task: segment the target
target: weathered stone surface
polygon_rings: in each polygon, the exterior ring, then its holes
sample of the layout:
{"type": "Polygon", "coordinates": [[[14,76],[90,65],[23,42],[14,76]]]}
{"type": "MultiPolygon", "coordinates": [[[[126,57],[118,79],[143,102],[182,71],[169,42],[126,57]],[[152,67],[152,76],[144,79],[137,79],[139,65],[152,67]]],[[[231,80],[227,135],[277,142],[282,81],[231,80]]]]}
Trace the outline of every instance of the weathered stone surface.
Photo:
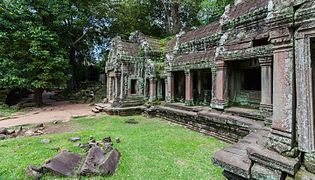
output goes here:
{"type": "Polygon", "coordinates": [[[53,157],[46,162],[44,163],[43,167],[53,173],[57,175],[68,176],[73,175],[75,170],[79,165],[80,159],[81,161],[81,156],[78,154],[73,153],[65,151],[62,151],[61,153],[53,157]]]}
{"type": "Polygon", "coordinates": [[[251,169],[251,178],[259,180],[279,180],[284,178],[284,174],[280,171],[278,170],[274,170],[258,164],[256,163],[255,162],[251,169]]]}
{"type": "Polygon", "coordinates": [[[80,174],[83,175],[109,175],[113,174],[116,168],[119,161],[120,155],[118,151],[117,150],[113,150],[109,152],[109,153],[105,155],[104,151],[99,147],[95,146],[90,149],[84,162],[80,170],[80,174]]]}
{"type": "Polygon", "coordinates": [[[226,150],[222,150],[216,153],[215,153],[212,159],[213,163],[219,165],[227,171],[234,174],[238,175],[244,178],[250,178],[250,173],[251,163],[249,159],[246,155],[246,154],[242,156],[243,155],[238,155],[231,152],[225,151],[226,150]]]}
{"type": "Polygon", "coordinates": [[[115,149],[111,151],[106,155],[106,157],[104,161],[100,166],[100,170],[102,174],[111,175],[114,173],[118,165],[120,157],[120,154],[118,150],[116,149],[115,149]]]}
{"type": "Polygon", "coordinates": [[[4,134],[0,134],[0,140],[3,140],[7,138],[8,137],[4,134]]]}
{"type": "Polygon", "coordinates": [[[132,124],[138,124],[139,122],[134,119],[127,119],[129,120],[125,121],[125,123],[132,124]]]}
{"type": "Polygon", "coordinates": [[[49,139],[42,139],[41,142],[43,144],[48,144],[52,141],[49,139]]]}
{"type": "Polygon", "coordinates": [[[75,142],[80,141],[82,139],[78,136],[74,137],[69,138],[70,141],[75,142]]]}
{"type": "Polygon", "coordinates": [[[25,174],[29,177],[33,179],[38,180],[42,177],[42,169],[35,166],[29,165],[31,166],[28,166],[25,170],[25,174]]]}
{"type": "Polygon", "coordinates": [[[99,167],[101,163],[105,160],[105,156],[104,151],[99,147],[95,146],[91,148],[90,149],[88,153],[80,170],[80,174],[83,175],[96,175],[100,174],[100,171],[99,167]]]}
{"type": "Polygon", "coordinates": [[[315,173],[315,153],[306,153],[304,157],[304,165],[306,168],[306,170],[312,173],[315,173]]]}
{"type": "Polygon", "coordinates": [[[253,145],[247,148],[247,149],[249,156],[250,159],[260,164],[268,167],[272,169],[274,169],[285,172],[291,175],[295,175],[295,174],[300,166],[300,162],[296,159],[285,157],[273,151],[271,151],[261,146],[255,145],[253,145]]]}
{"type": "Polygon", "coordinates": [[[8,135],[9,133],[7,128],[0,128],[0,134],[8,135]]]}

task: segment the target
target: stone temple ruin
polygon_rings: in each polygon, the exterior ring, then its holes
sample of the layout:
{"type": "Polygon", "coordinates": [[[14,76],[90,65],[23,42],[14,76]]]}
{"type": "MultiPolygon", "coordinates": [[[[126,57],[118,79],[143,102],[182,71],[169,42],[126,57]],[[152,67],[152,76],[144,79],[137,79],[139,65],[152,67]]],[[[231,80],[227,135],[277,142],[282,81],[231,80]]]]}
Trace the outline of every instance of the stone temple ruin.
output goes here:
{"type": "Polygon", "coordinates": [[[232,4],[227,6],[224,13],[219,20],[198,28],[178,34],[165,45],[158,40],[144,35],[138,32],[131,35],[129,40],[124,40],[119,37],[114,38],[106,69],[108,90],[107,98],[112,107],[103,106],[105,112],[116,114],[123,114],[146,111],[145,102],[163,101],[160,105],[152,105],[154,110],[150,106],[150,112],[154,111],[156,116],[185,125],[190,128],[219,138],[232,143],[232,145],[216,153],[212,158],[213,162],[224,169],[224,175],[229,179],[275,179],[294,178],[315,179],[315,111],[314,105],[315,101],[315,1],[309,0],[237,0],[232,4]]]}

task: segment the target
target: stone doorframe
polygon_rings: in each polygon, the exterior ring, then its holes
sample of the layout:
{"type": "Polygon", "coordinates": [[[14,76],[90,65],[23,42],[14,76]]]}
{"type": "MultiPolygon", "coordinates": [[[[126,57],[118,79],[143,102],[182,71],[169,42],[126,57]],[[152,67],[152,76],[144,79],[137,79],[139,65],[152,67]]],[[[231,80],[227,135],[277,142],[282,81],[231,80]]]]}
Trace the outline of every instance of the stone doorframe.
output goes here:
{"type": "Polygon", "coordinates": [[[303,29],[299,31],[295,34],[295,52],[296,62],[295,66],[296,70],[296,84],[297,110],[296,114],[297,122],[297,135],[298,147],[300,151],[307,152],[313,152],[315,149],[315,136],[314,132],[315,128],[315,111],[314,106],[315,104],[314,99],[315,97],[313,88],[315,88],[314,80],[313,79],[314,69],[312,69],[311,48],[311,39],[315,37],[315,27],[308,29],[308,26],[307,29],[303,31],[303,29]]]}

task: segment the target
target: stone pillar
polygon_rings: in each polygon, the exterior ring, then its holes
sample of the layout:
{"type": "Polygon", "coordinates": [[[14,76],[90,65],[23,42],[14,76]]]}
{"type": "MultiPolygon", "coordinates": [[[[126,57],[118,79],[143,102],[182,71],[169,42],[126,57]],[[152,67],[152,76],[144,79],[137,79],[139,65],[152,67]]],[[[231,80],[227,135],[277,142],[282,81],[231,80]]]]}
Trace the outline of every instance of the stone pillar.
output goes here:
{"type": "Polygon", "coordinates": [[[161,99],[162,97],[162,82],[160,78],[158,81],[157,79],[157,99],[161,99]]]}
{"type": "Polygon", "coordinates": [[[216,65],[216,90],[215,88],[216,94],[216,99],[215,108],[218,109],[223,110],[228,104],[228,89],[227,91],[228,85],[227,68],[226,64],[223,60],[221,61],[217,61],[215,65],[216,65]]]}
{"type": "Polygon", "coordinates": [[[214,67],[212,68],[211,69],[211,78],[212,82],[211,86],[212,84],[211,95],[212,93],[210,107],[213,108],[215,108],[216,104],[216,68],[214,67]]]}
{"type": "Polygon", "coordinates": [[[174,76],[172,72],[168,72],[167,75],[167,91],[166,98],[167,102],[172,103],[170,102],[174,102],[174,76]]]}
{"type": "Polygon", "coordinates": [[[267,57],[263,58],[259,58],[259,62],[261,67],[261,97],[260,110],[262,115],[266,117],[268,117],[272,115],[272,71],[272,57],[267,57]]]}
{"type": "Polygon", "coordinates": [[[297,131],[298,149],[303,152],[313,152],[314,155],[306,154],[305,160],[306,162],[311,155],[314,162],[315,157],[314,153],[315,149],[315,111],[314,107],[315,103],[315,71],[315,61],[314,57],[315,53],[315,49],[312,45],[311,39],[314,35],[314,31],[309,28],[307,32],[304,28],[300,28],[302,29],[296,33],[295,45],[295,54],[296,60],[295,64],[296,70],[296,88],[297,110],[296,115],[297,127],[297,131]]]}
{"type": "Polygon", "coordinates": [[[202,85],[201,72],[199,69],[197,72],[197,76],[198,80],[197,81],[197,85],[198,95],[202,94],[201,93],[202,85]]]}
{"type": "Polygon", "coordinates": [[[116,90],[115,95],[115,99],[116,99],[120,98],[121,90],[121,73],[119,72],[117,72],[115,78],[115,92],[116,90]]]}
{"type": "Polygon", "coordinates": [[[189,105],[193,105],[193,89],[192,85],[193,87],[192,78],[192,74],[190,70],[186,70],[188,71],[185,71],[185,104],[191,106],[189,105]]]}
{"type": "Polygon", "coordinates": [[[151,102],[155,100],[156,100],[157,95],[156,86],[156,79],[154,78],[150,78],[150,99],[149,99],[151,102]]]}
{"type": "Polygon", "coordinates": [[[107,75],[107,86],[106,84],[107,88],[106,86],[107,92],[106,94],[108,95],[106,96],[108,100],[110,100],[111,88],[111,79],[109,75],[109,72],[107,75]]]}
{"type": "Polygon", "coordinates": [[[295,97],[294,64],[294,57],[292,37],[289,28],[280,28],[282,29],[277,29],[271,32],[271,37],[273,45],[273,55],[274,53],[273,62],[273,108],[272,125],[272,129],[267,146],[267,147],[280,153],[286,153],[292,150],[296,146],[295,129],[295,97]]]}
{"type": "Polygon", "coordinates": [[[164,80],[165,86],[165,96],[164,99],[165,97],[165,102],[167,102],[168,90],[168,80],[167,76],[164,80]]]}

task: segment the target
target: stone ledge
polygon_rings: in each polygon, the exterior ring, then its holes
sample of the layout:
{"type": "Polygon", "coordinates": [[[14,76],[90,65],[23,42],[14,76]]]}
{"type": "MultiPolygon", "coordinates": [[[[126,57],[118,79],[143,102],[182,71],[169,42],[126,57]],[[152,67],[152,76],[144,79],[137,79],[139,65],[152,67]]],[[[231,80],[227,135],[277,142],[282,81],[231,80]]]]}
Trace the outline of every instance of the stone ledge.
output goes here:
{"type": "Polygon", "coordinates": [[[248,153],[249,157],[252,161],[256,162],[270,168],[285,172],[289,174],[294,176],[300,166],[300,162],[296,159],[285,157],[273,151],[271,151],[267,149],[262,146],[256,145],[254,145],[247,148],[248,153]]]}

